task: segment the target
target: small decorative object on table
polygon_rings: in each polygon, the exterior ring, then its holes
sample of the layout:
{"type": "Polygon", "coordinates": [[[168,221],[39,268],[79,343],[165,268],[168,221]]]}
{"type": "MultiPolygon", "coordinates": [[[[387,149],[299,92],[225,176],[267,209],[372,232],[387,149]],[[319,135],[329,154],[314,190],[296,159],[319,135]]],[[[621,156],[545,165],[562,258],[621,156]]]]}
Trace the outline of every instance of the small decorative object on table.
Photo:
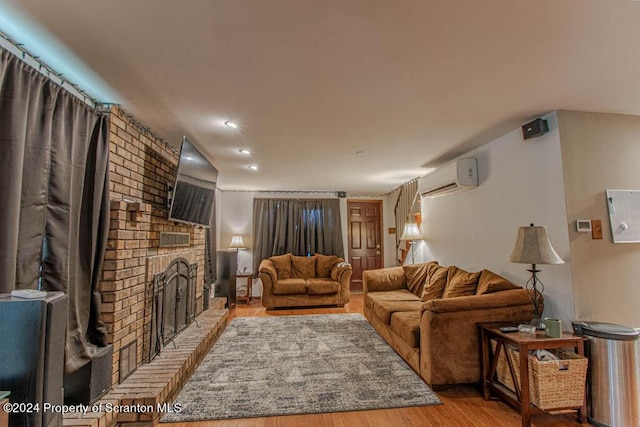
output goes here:
{"type": "Polygon", "coordinates": [[[544,318],[543,322],[545,325],[546,330],[546,334],[548,337],[559,338],[562,336],[562,323],[560,319],[555,319],[546,317],[548,318],[544,318]]]}
{"type": "Polygon", "coordinates": [[[520,332],[528,334],[535,334],[537,329],[536,326],[532,325],[524,324],[520,324],[517,329],[520,332]]]}

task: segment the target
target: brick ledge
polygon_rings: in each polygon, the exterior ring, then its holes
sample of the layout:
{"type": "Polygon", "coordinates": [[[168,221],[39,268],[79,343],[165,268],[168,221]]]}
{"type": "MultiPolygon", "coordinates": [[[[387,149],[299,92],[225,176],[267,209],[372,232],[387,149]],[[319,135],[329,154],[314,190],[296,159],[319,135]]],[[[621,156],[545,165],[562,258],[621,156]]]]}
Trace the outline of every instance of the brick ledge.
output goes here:
{"type": "Polygon", "coordinates": [[[172,402],[227,325],[229,313],[227,309],[217,309],[211,308],[196,318],[200,327],[194,322],[175,339],[176,349],[171,343],[151,363],[142,365],[122,383],[117,385],[93,406],[101,404],[103,408],[110,407],[140,407],[143,412],[89,412],[85,415],[79,414],[64,414],[63,426],[76,427],[111,427],[117,424],[129,427],[147,427],[157,425],[162,414],[155,411],[145,413],[145,408],[157,408],[157,405],[172,402]]]}

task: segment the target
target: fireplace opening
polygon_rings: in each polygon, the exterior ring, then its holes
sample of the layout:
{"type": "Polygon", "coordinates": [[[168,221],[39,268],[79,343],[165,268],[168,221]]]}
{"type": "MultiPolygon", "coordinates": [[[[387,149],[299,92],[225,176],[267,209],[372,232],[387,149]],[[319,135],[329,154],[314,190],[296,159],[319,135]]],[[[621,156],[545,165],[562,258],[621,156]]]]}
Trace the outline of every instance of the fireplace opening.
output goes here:
{"type": "Polygon", "coordinates": [[[171,341],[195,319],[196,300],[195,295],[195,288],[197,269],[197,263],[191,264],[184,258],[177,258],[168,265],[164,271],[153,276],[153,291],[151,325],[151,339],[148,361],[153,360],[162,350],[171,341]]]}

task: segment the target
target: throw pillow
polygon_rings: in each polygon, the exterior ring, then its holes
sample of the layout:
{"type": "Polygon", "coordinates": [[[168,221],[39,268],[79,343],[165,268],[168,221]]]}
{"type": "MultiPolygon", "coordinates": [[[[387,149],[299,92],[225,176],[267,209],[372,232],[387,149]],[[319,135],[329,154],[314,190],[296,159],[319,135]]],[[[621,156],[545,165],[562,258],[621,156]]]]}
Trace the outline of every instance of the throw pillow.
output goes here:
{"type": "Polygon", "coordinates": [[[309,257],[299,256],[292,256],[292,278],[316,278],[316,257],[314,256],[309,257]]]}
{"type": "Polygon", "coordinates": [[[506,290],[520,288],[508,280],[497,274],[485,269],[481,273],[478,284],[476,295],[486,294],[506,290]]]}
{"type": "Polygon", "coordinates": [[[450,267],[443,267],[436,264],[430,267],[421,296],[421,300],[424,302],[442,298],[445,287],[447,283],[448,271],[450,267]]]}
{"type": "Polygon", "coordinates": [[[415,264],[407,265],[403,265],[404,274],[406,279],[407,287],[410,292],[417,296],[421,296],[427,277],[428,273],[434,264],[437,265],[436,261],[428,263],[415,264]]]}
{"type": "Polygon", "coordinates": [[[451,266],[449,270],[447,280],[447,284],[442,298],[444,299],[465,296],[475,295],[479,279],[481,272],[470,273],[455,266],[451,266]]]}
{"type": "Polygon", "coordinates": [[[276,256],[269,258],[272,262],[277,272],[278,280],[285,279],[290,279],[292,276],[291,257],[292,257],[291,253],[282,255],[276,256]]]}
{"type": "Polygon", "coordinates": [[[326,278],[330,277],[331,270],[338,261],[340,257],[333,255],[325,255],[317,253],[313,255],[316,257],[316,277],[322,278],[326,278]]]}

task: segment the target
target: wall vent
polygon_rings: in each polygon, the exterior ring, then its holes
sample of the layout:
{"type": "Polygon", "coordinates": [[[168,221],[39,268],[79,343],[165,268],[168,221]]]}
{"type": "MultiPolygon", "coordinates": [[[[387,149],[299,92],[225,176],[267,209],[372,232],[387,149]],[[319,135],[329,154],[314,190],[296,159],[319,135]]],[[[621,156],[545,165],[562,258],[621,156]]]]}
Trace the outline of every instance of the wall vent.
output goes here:
{"type": "Polygon", "coordinates": [[[137,369],[137,338],[131,342],[120,349],[119,366],[119,382],[121,383],[137,369]]]}
{"type": "MultiPolygon", "coordinates": [[[[639,385],[638,388],[638,402],[640,402],[640,339],[636,339],[636,362],[637,380],[639,385]]],[[[640,332],[640,328],[636,328],[636,330],[640,332]]]]}
{"type": "Polygon", "coordinates": [[[160,247],[169,247],[190,246],[190,233],[166,232],[160,232],[160,247]]]}

